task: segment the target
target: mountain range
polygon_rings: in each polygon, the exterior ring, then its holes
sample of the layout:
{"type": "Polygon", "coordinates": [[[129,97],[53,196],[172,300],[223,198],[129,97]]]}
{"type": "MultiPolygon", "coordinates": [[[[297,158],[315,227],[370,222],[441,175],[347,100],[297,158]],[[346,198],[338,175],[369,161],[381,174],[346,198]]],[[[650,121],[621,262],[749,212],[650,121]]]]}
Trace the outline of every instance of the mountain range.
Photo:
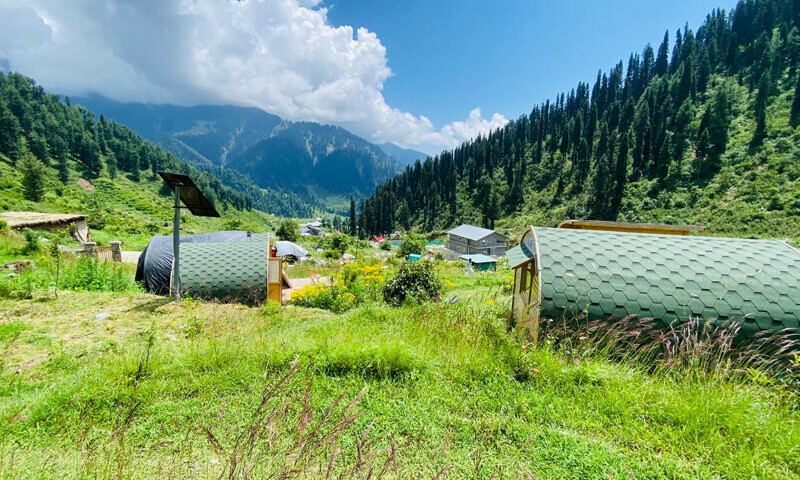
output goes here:
{"type": "Polygon", "coordinates": [[[261,187],[292,192],[315,204],[330,197],[365,196],[371,194],[376,186],[401,171],[403,167],[426,157],[424,153],[402,148],[393,144],[375,145],[340,127],[309,122],[291,122],[256,108],[211,105],[187,107],[165,104],[157,105],[119,102],[94,94],[83,97],[73,97],[71,101],[109,119],[120,123],[185,160],[198,165],[213,165],[245,174],[261,187]]]}

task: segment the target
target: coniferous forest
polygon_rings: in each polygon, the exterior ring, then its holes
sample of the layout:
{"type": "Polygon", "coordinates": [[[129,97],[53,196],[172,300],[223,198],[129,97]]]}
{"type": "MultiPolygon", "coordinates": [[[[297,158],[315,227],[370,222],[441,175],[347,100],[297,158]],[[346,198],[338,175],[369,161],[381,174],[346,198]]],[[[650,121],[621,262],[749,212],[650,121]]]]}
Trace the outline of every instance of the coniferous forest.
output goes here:
{"type": "Polygon", "coordinates": [[[213,165],[189,165],[163,149],[143,139],[132,130],[102,116],[97,121],[94,113],[80,106],[72,106],[68,97],[63,101],[56,95],[49,94],[32,80],[17,73],[0,73],[0,152],[9,163],[23,173],[23,191],[28,200],[39,201],[49,186],[68,184],[79,176],[90,181],[100,177],[114,179],[123,174],[135,182],[162,182],[156,175],[156,171],[165,170],[189,174],[212,202],[240,210],[256,209],[284,215],[310,214],[310,207],[294,195],[260,188],[243,174],[213,165]]]}
{"type": "Polygon", "coordinates": [[[800,136],[795,129],[800,122],[800,0],[741,0],[731,13],[719,9],[711,12],[696,32],[687,26],[666,33],[656,48],[650,45],[604,72],[599,72],[594,83],[581,83],[497,130],[415,164],[377,189],[363,204],[360,221],[367,235],[414,228],[432,232],[466,222],[515,232],[527,224],[552,225],[566,218],[705,224],[711,233],[796,237],[800,221],[800,136]]]}

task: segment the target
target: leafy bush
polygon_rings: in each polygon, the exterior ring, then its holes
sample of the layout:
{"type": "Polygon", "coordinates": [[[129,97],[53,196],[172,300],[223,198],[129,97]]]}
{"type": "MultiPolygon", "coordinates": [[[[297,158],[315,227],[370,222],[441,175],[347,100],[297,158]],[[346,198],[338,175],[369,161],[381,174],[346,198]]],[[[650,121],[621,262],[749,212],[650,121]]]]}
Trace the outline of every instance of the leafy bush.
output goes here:
{"type": "Polygon", "coordinates": [[[24,246],[20,252],[24,255],[31,255],[40,251],[41,247],[38,233],[28,228],[25,228],[24,233],[24,237],[26,242],[24,246]]]}
{"type": "Polygon", "coordinates": [[[351,244],[351,238],[344,234],[336,233],[326,239],[323,257],[333,260],[339,260],[351,244]]]}
{"type": "Polygon", "coordinates": [[[383,241],[380,245],[380,250],[385,251],[390,251],[392,246],[390,242],[388,241],[383,241]]]}
{"type": "Polygon", "coordinates": [[[279,227],[276,231],[277,236],[282,240],[295,242],[299,240],[299,224],[295,220],[289,219],[284,219],[281,223],[279,227]]]}
{"type": "Polygon", "coordinates": [[[3,220],[0,220],[0,232],[5,231],[7,228],[7,222],[3,220]]]}
{"type": "Polygon", "coordinates": [[[403,258],[410,254],[423,254],[425,250],[425,239],[423,236],[409,232],[408,234],[403,237],[400,243],[397,254],[398,257],[403,258]]]}
{"type": "Polygon", "coordinates": [[[427,261],[407,263],[402,265],[396,275],[386,282],[383,293],[384,300],[391,305],[400,306],[408,299],[419,302],[429,301],[438,298],[444,287],[443,283],[434,270],[434,263],[427,261]]]}

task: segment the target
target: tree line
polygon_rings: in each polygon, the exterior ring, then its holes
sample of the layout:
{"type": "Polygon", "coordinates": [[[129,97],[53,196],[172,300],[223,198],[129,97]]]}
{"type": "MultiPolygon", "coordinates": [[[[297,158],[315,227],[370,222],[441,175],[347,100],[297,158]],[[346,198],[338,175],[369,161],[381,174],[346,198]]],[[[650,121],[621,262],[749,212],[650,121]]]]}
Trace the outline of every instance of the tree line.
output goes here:
{"type": "Polygon", "coordinates": [[[541,208],[551,208],[569,203],[569,217],[615,220],[623,210],[627,185],[643,179],[655,181],[656,189],[671,189],[681,185],[704,184],[718,172],[729,143],[728,132],[732,121],[742,114],[756,123],[749,147],[757,150],[768,135],[767,106],[782,90],[795,92],[791,115],[794,126],[800,121],[800,0],[742,0],[729,14],[719,8],[711,12],[696,33],[687,25],[671,34],[667,31],[657,49],[648,44],[640,53],[632,53],[625,64],[621,61],[606,72],[599,72],[593,84],[580,82],[577,87],[542,104],[499,129],[408,167],[405,171],[378,187],[375,193],[360,204],[358,224],[368,236],[415,228],[429,231],[472,220],[492,229],[496,220],[519,212],[531,191],[549,193],[541,208]],[[733,112],[732,97],[735,86],[753,91],[754,99],[745,112],[733,112]]]}

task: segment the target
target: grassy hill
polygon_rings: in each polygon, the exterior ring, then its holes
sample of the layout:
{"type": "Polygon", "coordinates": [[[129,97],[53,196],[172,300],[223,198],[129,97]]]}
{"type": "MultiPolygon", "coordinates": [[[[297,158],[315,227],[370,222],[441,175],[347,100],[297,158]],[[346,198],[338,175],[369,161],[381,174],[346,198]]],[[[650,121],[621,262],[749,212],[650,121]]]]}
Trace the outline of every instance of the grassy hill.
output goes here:
{"type": "MultiPolygon", "coordinates": [[[[78,176],[79,172],[72,169],[71,180],[65,185],[56,180],[57,172],[50,168],[47,192],[41,201],[33,202],[25,199],[22,190],[22,173],[11,166],[8,160],[0,155],[0,211],[32,211],[85,214],[89,216],[89,223],[94,240],[102,246],[111,240],[122,240],[124,250],[140,250],[153,235],[172,234],[172,197],[165,192],[160,177],[136,182],[120,174],[113,180],[101,177],[90,181],[78,176]]],[[[222,218],[210,218],[196,217],[187,212],[184,216],[183,233],[195,233],[224,229],[242,229],[256,231],[273,231],[274,217],[257,210],[237,210],[223,205],[222,218]]]]}

